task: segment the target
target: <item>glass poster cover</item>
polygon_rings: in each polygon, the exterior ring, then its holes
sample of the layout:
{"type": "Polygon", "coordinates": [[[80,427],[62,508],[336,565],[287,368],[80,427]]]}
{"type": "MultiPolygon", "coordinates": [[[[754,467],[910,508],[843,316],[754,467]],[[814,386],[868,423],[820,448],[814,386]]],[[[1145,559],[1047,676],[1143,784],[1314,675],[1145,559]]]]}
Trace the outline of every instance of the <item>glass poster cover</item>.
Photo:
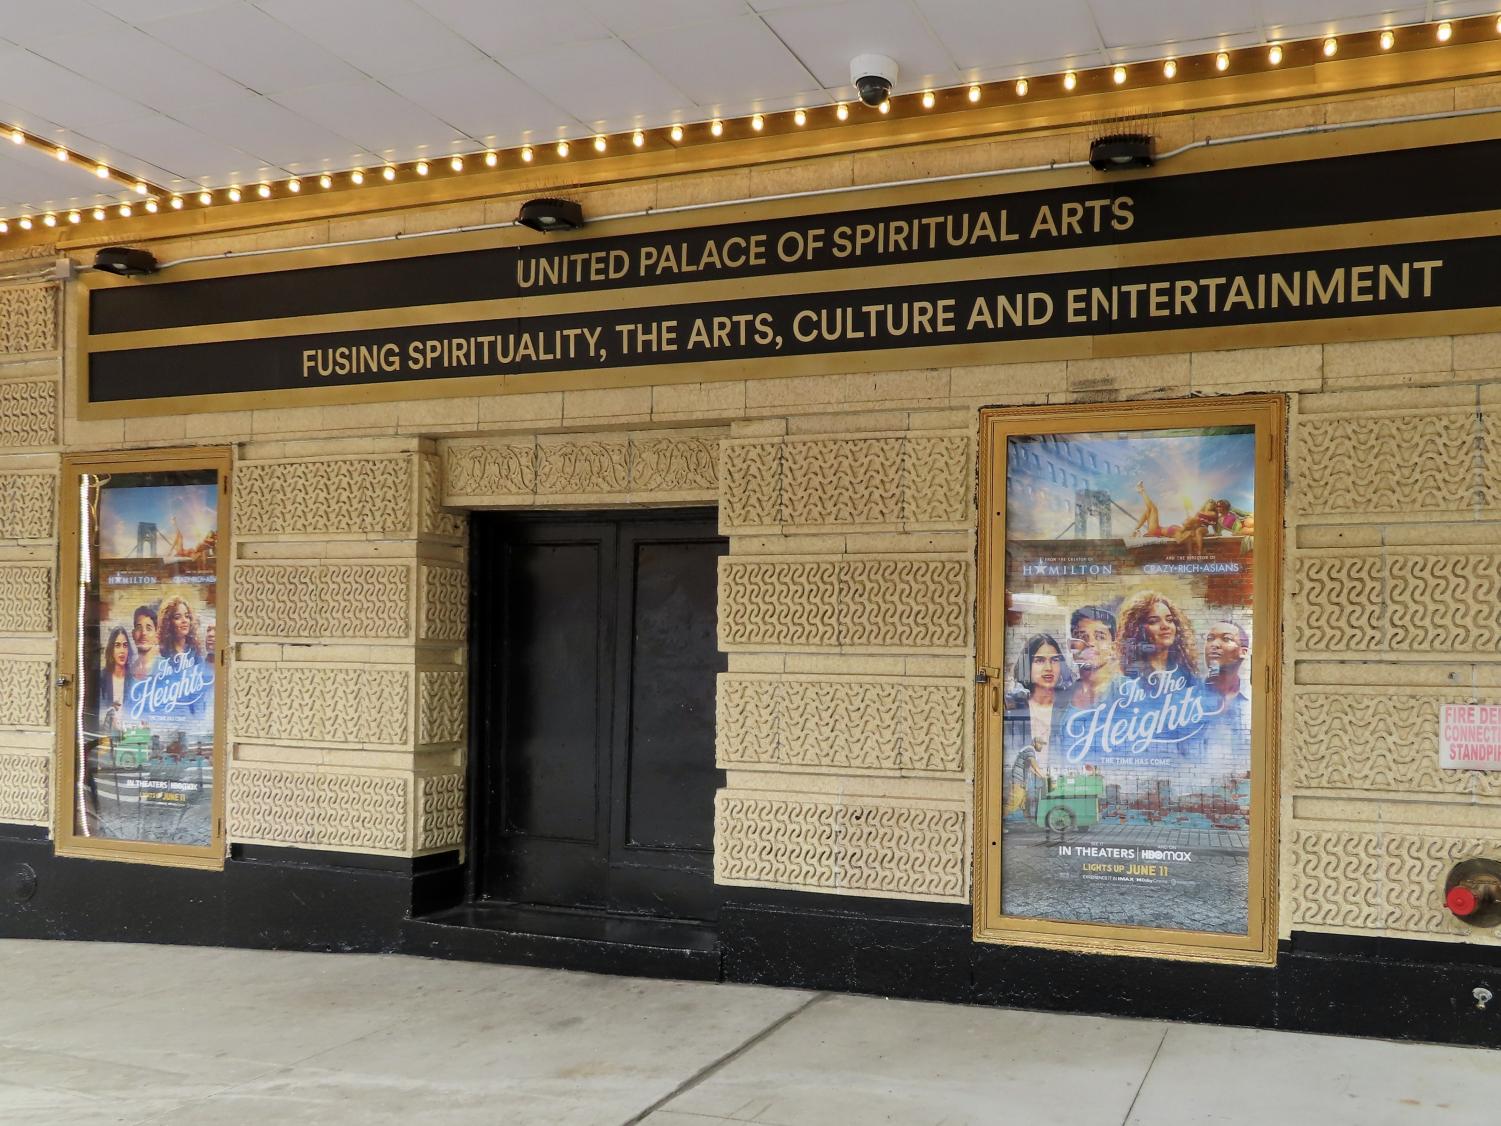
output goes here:
{"type": "Polygon", "coordinates": [[[74,833],[76,837],[206,848],[213,842],[216,745],[215,672],[218,606],[219,473],[211,469],[85,474],[80,481],[84,518],[79,577],[80,619],[74,833]]]}
{"type": "Polygon", "coordinates": [[[1253,701],[1262,689],[1251,676],[1256,545],[1256,433],[1251,424],[1197,428],[1010,436],[1006,439],[1004,687],[998,786],[1002,914],[1020,918],[1242,935],[1248,934],[1253,701]]]}

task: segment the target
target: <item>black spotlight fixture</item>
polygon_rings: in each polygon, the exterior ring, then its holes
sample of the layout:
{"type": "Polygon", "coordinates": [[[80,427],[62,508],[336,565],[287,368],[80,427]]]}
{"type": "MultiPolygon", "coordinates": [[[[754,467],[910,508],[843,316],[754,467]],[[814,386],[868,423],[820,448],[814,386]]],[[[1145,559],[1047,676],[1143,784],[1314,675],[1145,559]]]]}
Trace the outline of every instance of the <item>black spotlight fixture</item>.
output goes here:
{"type": "Polygon", "coordinates": [[[540,198],[526,201],[521,207],[516,221],[520,224],[542,233],[574,230],[583,226],[585,221],[580,204],[574,201],[555,198],[540,198]]]}
{"type": "Polygon", "coordinates": [[[136,277],[149,275],[157,272],[158,264],[153,254],[144,249],[125,247],[105,247],[96,252],[93,269],[123,277],[136,277]]]}
{"type": "Polygon", "coordinates": [[[1091,143],[1089,161],[1094,170],[1105,171],[1150,168],[1155,162],[1151,136],[1143,134],[1116,134],[1098,138],[1091,143]]]}

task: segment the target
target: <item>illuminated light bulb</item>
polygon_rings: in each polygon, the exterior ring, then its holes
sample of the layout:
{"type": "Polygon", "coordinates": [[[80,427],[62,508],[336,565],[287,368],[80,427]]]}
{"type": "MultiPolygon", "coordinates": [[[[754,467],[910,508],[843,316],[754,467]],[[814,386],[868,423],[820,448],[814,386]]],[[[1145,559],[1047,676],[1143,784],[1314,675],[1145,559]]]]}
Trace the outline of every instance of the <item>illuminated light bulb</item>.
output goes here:
{"type": "Polygon", "coordinates": [[[981,88],[977,85],[971,85],[968,90],[968,100],[972,103],[976,103],[980,101],[981,95],[981,88]]]}
{"type": "Polygon", "coordinates": [[[128,203],[119,205],[118,214],[123,218],[130,218],[133,212],[130,205],[128,203]]]}
{"type": "Polygon", "coordinates": [[[922,96],[922,105],[924,109],[932,109],[936,103],[936,96],[932,90],[925,90],[922,96]]]}
{"type": "Polygon", "coordinates": [[[138,195],[145,196],[148,192],[149,189],[145,183],[141,181],[137,181],[134,185],[134,190],[138,195]]]}
{"type": "Polygon", "coordinates": [[[19,225],[22,230],[31,230],[33,226],[33,223],[30,217],[24,217],[19,221],[19,225]]]}
{"type": "MultiPolygon", "coordinates": [[[[430,169],[428,162],[424,161],[419,161],[415,166],[416,173],[420,176],[428,176],[430,169]]],[[[393,174],[394,177],[394,169],[393,174]]]]}
{"type": "Polygon", "coordinates": [[[1126,82],[1127,74],[1125,67],[1121,66],[1116,66],[1112,73],[1112,79],[1116,85],[1122,85],[1126,82]]]}
{"type": "Polygon", "coordinates": [[[802,126],[806,124],[807,118],[806,112],[803,108],[799,108],[794,111],[793,118],[795,125],[802,126]]]}
{"type": "Polygon", "coordinates": [[[1165,78],[1172,79],[1176,77],[1178,65],[1175,59],[1166,59],[1163,64],[1163,74],[1165,78]]]}
{"type": "Polygon", "coordinates": [[[156,213],[158,210],[158,202],[154,199],[148,199],[145,205],[145,208],[148,213],[156,213]]]}
{"type": "Polygon", "coordinates": [[[1501,16],[1497,16],[1496,29],[1498,33],[1501,33],[1501,16]]]}
{"type": "Polygon", "coordinates": [[[262,198],[271,198],[272,190],[269,184],[263,183],[258,186],[257,191],[258,195],[262,198]]]}
{"type": "Polygon", "coordinates": [[[61,162],[67,162],[69,158],[69,153],[64,147],[58,147],[54,154],[57,160],[61,162]]]}
{"type": "Polygon", "coordinates": [[[1019,78],[1015,84],[1015,92],[1018,97],[1024,97],[1028,94],[1029,88],[1029,81],[1025,78],[1019,78]]]}
{"type": "Polygon", "coordinates": [[[604,153],[607,147],[607,141],[603,134],[599,134],[594,137],[593,146],[596,152],[604,153]]]}
{"type": "Polygon", "coordinates": [[[530,163],[533,159],[534,155],[532,147],[528,145],[523,147],[520,154],[523,162],[530,163]]]}
{"type": "Polygon", "coordinates": [[[79,211],[74,210],[68,214],[68,223],[76,225],[82,222],[82,216],[79,211]]]}
{"type": "Polygon", "coordinates": [[[95,174],[98,178],[105,179],[109,177],[110,171],[107,165],[103,164],[98,164],[95,169],[95,174]]]}
{"type": "Polygon", "coordinates": [[[1284,54],[1281,44],[1272,44],[1268,50],[1268,61],[1270,65],[1275,66],[1280,65],[1283,60],[1284,54]]]}
{"type": "Polygon", "coordinates": [[[841,121],[846,121],[849,116],[849,111],[847,105],[843,103],[839,103],[836,108],[836,117],[841,121]]]}
{"type": "Polygon", "coordinates": [[[1078,81],[1077,76],[1074,71],[1067,71],[1063,78],[1063,85],[1066,91],[1071,91],[1075,89],[1078,81]]]}
{"type": "Polygon", "coordinates": [[[241,191],[236,187],[231,187],[226,195],[231,202],[237,203],[241,201],[242,197],[241,191]]]}
{"type": "Polygon", "coordinates": [[[365,177],[362,170],[357,169],[350,172],[350,179],[353,184],[358,185],[363,184],[365,177]]]}
{"type": "Polygon", "coordinates": [[[17,128],[11,130],[11,140],[18,145],[23,144],[25,140],[25,135],[23,131],[17,128]]]}
{"type": "Polygon", "coordinates": [[[300,193],[301,187],[300,180],[295,178],[288,181],[286,185],[288,192],[295,194],[300,193]]]}
{"type": "Polygon", "coordinates": [[[499,162],[499,154],[493,150],[488,150],[484,155],[484,161],[487,166],[493,168],[497,166],[499,162]]]}
{"type": "Polygon", "coordinates": [[[181,210],[184,206],[184,202],[181,196],[177,196],[173,195],[170,200],[170,205],[173,210],[181,210]]]}
{"type": "MultiPolygon", "coordinates": [[[[392,181],[396,178],[397,172],[394,166],[386,165],[382,171],[382,177],[388,182],[392,181]]],[[[420,174],[425,174],[425,165],[419,165],[418,170],[420,174]]]]}
{"type": "Polygon", "coordinates": [[[760,132],[764,127],[764,116],[758,113],[753,116],[751,126],[754,131],[760,132]]]}
{"type": "Polygon", "coordinates": [[[330,175],[325,173],[319,176],[319,184],[323,189],[327,189],[331,188],[333,184],[333,180],[330,175]]]}
{"type": "Polygon", "coordinates": [[[1382,50],[1391,50],[1395,43],[1395,37],[1394,32],[1389,30],[1383,30],[1379,38],[1379,44],[1382,50]]]}
{"type": "Polygon", "coordinates": [[[565,139],[558,141],[555,147],[558,157],[567,157],[571,150],[569,142],[565,139]]]}
{"type": "Polygon", "coordinates": [[[457,154],[451,157],[449,164],[452,171],[457,173],[462,171],[464,167],[464,161],[462,156],[457,154]]]}
{"type": "Polygon", "coordinates": [[[716,119],[711,122],[710,129],[711,135],[718,137],[722,135],[724,130],[723,121],[716,119]]]}
{"type": "Polygon", "coordinates": [[[1323,41],[1322,50],[1323,54],[1327,57],[1333,57],[1338,51],[1338,40],[1334,37],[1328,37],[1323,41]]]}
{"type": "Polygon", "coordinates": [[[1225,52],[1219,52],[1215,58],[1215,65],[1217,70],[1221,72],[1228,70],[1230,63],[1230,56],[1225,52]]]}
{"type": "Polygon", "coordinates": [[[0,220],[0,234],[8,233],[9,229],[9,225],[7,221],[3,220],[0,220]]]}
{"type": "Polygon", "coordinates": [[[1436,30],[1436,36],[1440,43],[1449,41],[1453,33],[1452,23],[1446,21],[1439,24],[1436,30]]]}
{"type": "Polygon", "coordinates": [[[632,139],[633,146],[639,148],[644,146],[645,138],[644,132],[638,129],[633,132],[632,139]]]}
{"type": "Polygon", "coordinates": [[[50,228],[56,226],[57,222],[55,214],[49,213],[43,219],[44,225],[50,228]]]}
{"type": "Polygon", "coordinates": [[[103,207],[96,207],[92,212],[92,216],[95,221],[103,221],[106,217],[106,213],[103,207]]]}
{"type": "Polygon", "coordinates": [[[207,206],[212,202],[212,192],[205,190],[200,192],[197,198],[200,204],[207,206]]]}
{"type": "Polygon", "coordinates": [[[889,114],[891,106],[890,100],[889,98],[882,101],[878,107],[879,112],[884,115],[889,114]]]}

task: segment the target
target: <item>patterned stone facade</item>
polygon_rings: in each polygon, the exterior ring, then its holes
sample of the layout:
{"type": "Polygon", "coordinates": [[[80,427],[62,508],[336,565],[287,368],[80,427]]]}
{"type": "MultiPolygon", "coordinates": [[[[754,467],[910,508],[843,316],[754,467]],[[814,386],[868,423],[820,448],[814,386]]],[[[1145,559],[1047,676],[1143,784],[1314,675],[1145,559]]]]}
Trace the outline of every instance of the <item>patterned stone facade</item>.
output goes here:
{"type": "Polygon", "coordinates": [[[55,352],[58,347],[58,287],[54,284],[0,285],[0,355],[18,355],[55,352]]]}
{"type": "Polygon", "coordinates": [[[51,822],[49,773],[50,759],[46,753],[26,753],[0,750],[0,822],[45,825],[51,822]]]}
{"type": "Polygon", "coordinates": [[[58,409],[58,383],[49,380],[0,381],[0,446],[21,448],[53,445],[57,441],[58,409]]]}
{"type": "Polygon", "coordinates": [[[0,655],[0,728],[17,728],[47,730],[51,728],[51,664],[47,659],[0,655]]]}
{"type": "Polygon", "coordinates": [[[58,479],[55,474],[39,472],[0,472],[0,535],[7,540],[21,541],[50,540],[55,534],[54,512],[57,502],[58,479]]]}
{"type": "Polygon", "coordinates": [[[344,850],[395,853],[411,852],[413,839],[410,825],[412,777],[396,771],[367,772],[237,764],[229,772],[227,832],[237,842],[307,846],[344,850]]]}
{"type": "Polygon", "coordinates": [[[415,477],[418,467],[411,455],[398,454],[394,456],[329,458],[315,461],[299,460],[244,463],[236,475],[234,515],[237,538],[262,536],[307,535],[332,536],[355,535],[414,535],[415,477]]]}

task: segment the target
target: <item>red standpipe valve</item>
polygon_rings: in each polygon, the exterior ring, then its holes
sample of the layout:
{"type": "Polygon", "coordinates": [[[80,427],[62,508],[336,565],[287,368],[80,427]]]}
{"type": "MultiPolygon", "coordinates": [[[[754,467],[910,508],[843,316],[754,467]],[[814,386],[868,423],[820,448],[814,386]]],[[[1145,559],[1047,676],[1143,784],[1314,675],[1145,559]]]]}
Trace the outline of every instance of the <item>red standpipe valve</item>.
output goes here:
{"type": "Polygon", "coordinates": [[[1446,904],[1453,914],[1461,918],[1467,918],[1475,914],[1480,905],[1479,899],[1473,890],[1463,885],[1458,885],[1451,889],[1446,896],[1446,904]]]}

